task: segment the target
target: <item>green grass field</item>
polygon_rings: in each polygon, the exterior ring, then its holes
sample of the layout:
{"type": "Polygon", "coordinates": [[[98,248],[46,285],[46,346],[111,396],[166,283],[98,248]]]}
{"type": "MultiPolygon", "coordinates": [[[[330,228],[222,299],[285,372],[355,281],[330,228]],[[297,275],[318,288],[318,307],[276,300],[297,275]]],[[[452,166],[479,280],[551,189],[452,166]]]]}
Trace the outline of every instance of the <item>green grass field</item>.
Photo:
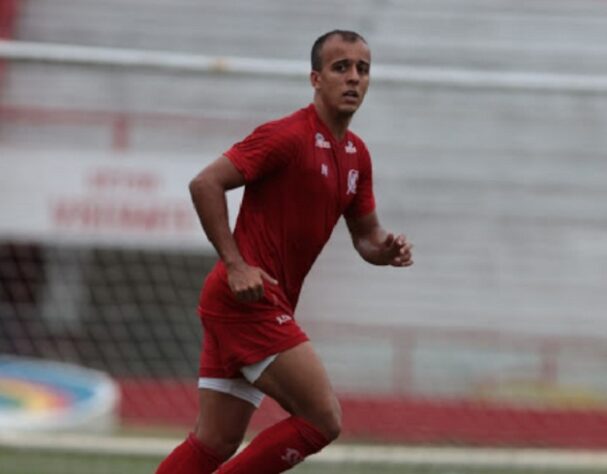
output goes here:
{"type": "MultiPolygon", "coordinates": [[[[114,456],[102,455],[89,455],[42,451],[31,451],[27,449],[18,449],[0,448],[0,474],[79,474],[83,473],[92,474],[153,474],[157,465],[161,457],[114,456]]],[[[306,462],[289,472],[300,474],[334,474],[338,473],[359,474],[498,474],[545,474],[558,472],[560,474],[585,474],[602,472],[598,470],[585,470],[523,469],[506,469],[470,468],[458,466],[432,466],[432,460],[429,459],[427,464],[412,466],[385,465],[377,464],[352,464],[342,463],[336,464],[321,462],[306,462]]]]}

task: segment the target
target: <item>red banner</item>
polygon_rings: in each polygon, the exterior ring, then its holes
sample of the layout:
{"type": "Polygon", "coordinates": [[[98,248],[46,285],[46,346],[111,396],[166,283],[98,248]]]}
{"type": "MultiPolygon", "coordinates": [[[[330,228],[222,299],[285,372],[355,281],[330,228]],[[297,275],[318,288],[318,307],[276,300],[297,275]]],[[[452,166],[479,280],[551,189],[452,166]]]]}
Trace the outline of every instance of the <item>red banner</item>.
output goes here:
{"type": "MultiPolygon", "coordinates": [[[[7,39],[12,37],[14,24],[17,14],[18,0],[0,0],[0,39],[7,39]]],[[[6,66],[6,62],[0,59],[0,93],[1,95],[6,66]]]]}
{"type": "MultiPolygon", "coordinates": [[[[343,411],[342,439],[424,444],[492,446],[508,446],[607,449],[607,409],[588,409],[539,407],[531,408],[496,402],[481,402],[477,400],[429,398],[368,394],[343,394],[339,397],[343,411]]],[[[198,398],[195,381],[124,379],[118,381],[122,395],[120,414],[123,423],[139,425],[180,425],[187,427],[193,425],[197,412],[198,398]]],[[[250,428],[256,432],[288,416],[275,402],[266,398],[252,420],[250,428]]]]}
{"type": "Polygon", "coordinates": [[[0,38],[8,39],[12,37],[14,23],[17,13],[18,0],[2,0],[0,3],[0,38]]]}

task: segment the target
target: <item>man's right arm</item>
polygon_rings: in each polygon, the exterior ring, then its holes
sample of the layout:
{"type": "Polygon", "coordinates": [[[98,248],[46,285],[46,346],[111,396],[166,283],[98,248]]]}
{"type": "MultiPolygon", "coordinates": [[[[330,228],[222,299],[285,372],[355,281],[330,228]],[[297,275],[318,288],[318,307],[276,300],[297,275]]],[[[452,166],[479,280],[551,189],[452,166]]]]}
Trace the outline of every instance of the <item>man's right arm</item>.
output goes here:
{"type": "Polygon", "coordinates": [[[221,156],[198,174],[190,183],[189,188],[194,206],[206,235],[215,248],[226,267],[229,285],[236,298],[242,301],[254,301],[260,299],[263,294],[263,279],[276,284],[276,281],[262,269],[247,265],[242,257],[230,230],[229,226],[227,202],[225,194],[228,190],[244,185],[246,180],[227,157],[221,156]]]}

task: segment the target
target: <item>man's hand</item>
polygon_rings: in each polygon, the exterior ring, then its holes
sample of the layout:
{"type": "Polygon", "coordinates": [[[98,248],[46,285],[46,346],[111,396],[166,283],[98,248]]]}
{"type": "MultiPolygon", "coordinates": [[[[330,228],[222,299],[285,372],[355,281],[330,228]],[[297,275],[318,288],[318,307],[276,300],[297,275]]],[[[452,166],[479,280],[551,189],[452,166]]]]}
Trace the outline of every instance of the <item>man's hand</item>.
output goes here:
{"type": "Polygon", "coordinates": [[[399,267],[406,267],[413,264],[411,249],[412,251],[412,244],[408,242],[405,236],[401,234],[397,236],[389,232],[381,244],[380,251],[380,258],[383,262],[383,264],[399,267]]]}
{"type": "Polygon", "coordinates": [[[243,262],[235,265],[226,265],[227,273],[227,280],[230,288],[237,300],[244,302],[251,302],[256,301],[262,298],[264,293],[264,280],[276,285],[278,282],[261,268],[250,266],[243,262]]]}
{"type": "Polygon", "coordinates": [[[354,246],[363,259],[368,262],[375,265],[389,265],[399,267],[407,267],[413,264],[411,251],[413,246],[409,243],[404,235],[400,234],[396,236],[392,233],[386,232],[380,225],[375,211],[364,216],[356,218],[347,218],[346,222],[352,238],[354,246]]]}

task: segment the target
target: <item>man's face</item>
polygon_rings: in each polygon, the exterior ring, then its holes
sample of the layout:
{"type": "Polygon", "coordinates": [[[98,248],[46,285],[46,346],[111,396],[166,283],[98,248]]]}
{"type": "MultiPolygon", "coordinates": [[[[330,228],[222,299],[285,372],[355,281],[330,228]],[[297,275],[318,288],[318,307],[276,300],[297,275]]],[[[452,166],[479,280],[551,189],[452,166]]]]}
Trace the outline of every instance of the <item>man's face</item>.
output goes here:
{"type": "Polygon", "coordinates": [[[320,52],[322,60],[322,67],[320,71],[312,71],[310,77],[312,85],[329,111],[332,111],[339,115],[352,115],[362,103],[369,85],[370,59],[370,51],[366,43],[360,40],[353,42],[344,41],[339,35],[333,35],[326,40],[320,52]]]}

